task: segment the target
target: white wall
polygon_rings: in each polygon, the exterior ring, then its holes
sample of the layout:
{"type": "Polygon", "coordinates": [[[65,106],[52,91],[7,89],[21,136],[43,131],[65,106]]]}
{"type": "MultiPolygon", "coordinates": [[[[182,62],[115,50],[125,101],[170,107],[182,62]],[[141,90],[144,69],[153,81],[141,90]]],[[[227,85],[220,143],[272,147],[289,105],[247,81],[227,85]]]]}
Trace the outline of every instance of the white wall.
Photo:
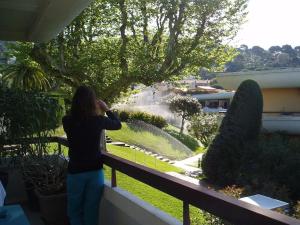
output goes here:
{"type": "Polygon", "coordinates": [[[105,184],[104,194],[103,198],[100,204],[100,214],[99,225],[182,225],[182,222],[181,222],[162,211],[141,200],[129,193],[117,187],[112,189],[108,183],[105,184]]]}

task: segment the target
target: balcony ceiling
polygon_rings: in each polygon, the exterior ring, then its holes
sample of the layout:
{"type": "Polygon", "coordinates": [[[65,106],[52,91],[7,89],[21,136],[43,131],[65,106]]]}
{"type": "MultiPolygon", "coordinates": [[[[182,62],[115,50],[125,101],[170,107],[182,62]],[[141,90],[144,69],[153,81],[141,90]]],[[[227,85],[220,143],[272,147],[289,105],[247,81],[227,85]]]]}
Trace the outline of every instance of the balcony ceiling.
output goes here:
{"type": "Polygon", "coordinates": [[[81,11],[89,5],[92,0],[0,0],[0,40],[15,41],[25,41],[44,42],[53,38],[78,15],[79,15],[81,11]]]}

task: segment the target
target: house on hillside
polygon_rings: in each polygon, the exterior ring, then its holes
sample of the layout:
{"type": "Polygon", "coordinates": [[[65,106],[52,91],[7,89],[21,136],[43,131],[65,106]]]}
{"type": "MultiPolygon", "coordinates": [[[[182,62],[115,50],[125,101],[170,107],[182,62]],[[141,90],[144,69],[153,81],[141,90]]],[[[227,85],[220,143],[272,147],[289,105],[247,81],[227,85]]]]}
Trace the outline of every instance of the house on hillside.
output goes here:
{"type": "Polygon", "coordinates": [[[216,78],[219,84],[227,90],[236,90],[242,81],[249,79],[256,81],[260,86],[262,91],[264,103],[263,110],[263,126],[268,132],[280,131],[287,132],[291,134],[300,134],[300,68],[294,68],[292,69],[271,70],[263,71],[235,72],[231,73],[224,73],[218,74],[216,78]]]}
{"type": "Polygon", "coordinates": [[[212,112],[225,113],[227,110],[233,97],[235,92],[234,91],[228,92],[230,91],[222,91],[217,93],[203,94],[196,94],[192,95],[192,97],[197,98],[200,103],[201,103],[203,111],[206,112],[212,112]]]}

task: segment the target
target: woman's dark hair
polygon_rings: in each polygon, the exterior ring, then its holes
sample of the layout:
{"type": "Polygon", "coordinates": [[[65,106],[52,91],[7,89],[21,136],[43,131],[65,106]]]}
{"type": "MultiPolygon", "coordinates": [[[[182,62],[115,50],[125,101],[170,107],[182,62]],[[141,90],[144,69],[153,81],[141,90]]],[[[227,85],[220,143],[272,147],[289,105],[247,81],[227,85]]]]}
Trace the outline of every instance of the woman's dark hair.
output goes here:
{"type": "Polygon", "coordinates": [[[79,87],[78,87],[73,97],[72,101],[71,112],[71,116],[74,117],[83,119],[88,117],[91,116],[96,115],[96,96],[94,90],[86,86],[81,86],[79,87]]]}

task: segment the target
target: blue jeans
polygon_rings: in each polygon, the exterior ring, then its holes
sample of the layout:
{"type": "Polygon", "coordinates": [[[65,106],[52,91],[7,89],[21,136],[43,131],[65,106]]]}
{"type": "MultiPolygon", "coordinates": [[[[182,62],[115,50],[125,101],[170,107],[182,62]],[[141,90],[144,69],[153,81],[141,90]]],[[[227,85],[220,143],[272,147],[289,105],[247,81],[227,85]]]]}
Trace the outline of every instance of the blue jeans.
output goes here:
{"type": "Polygon", "coordinates": [[[68,174],[67,179],[67,197],[68,203],[67,207],[69,220],[71,225],[97,225],[99,218],[99,206],[103,191],[104,183],[104,174],[102,168],[101,170],[91,171],[75,174],[68,174]]]}

